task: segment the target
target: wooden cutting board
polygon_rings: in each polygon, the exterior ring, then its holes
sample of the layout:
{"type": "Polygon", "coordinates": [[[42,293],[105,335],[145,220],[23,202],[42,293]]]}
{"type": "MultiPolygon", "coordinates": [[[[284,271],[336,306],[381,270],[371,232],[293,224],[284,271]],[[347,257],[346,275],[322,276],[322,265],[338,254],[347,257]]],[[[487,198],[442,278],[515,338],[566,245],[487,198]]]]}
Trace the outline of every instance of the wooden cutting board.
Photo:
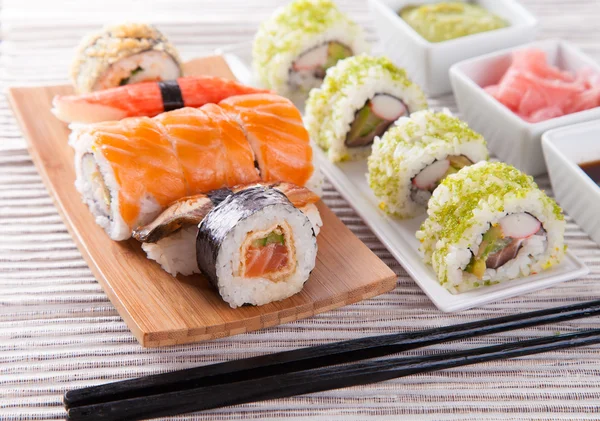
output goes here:
{"type": "MultiPolygon", "coordinates": [[[[292,321],[353,303],[392,290],[396,283],[395,274],[354,235],[324,203],[318,202],[324,225],[318,238],[319,248],[316,267],[301,292],[285,300],[257,307],[249,306],[233,309],[223,301],[206,279],[199,275],[174,278],[162,270],[158,264],[147,259],[139,244],[135,240],[113,242],[95,222],[74,186],[73,150],[67,144],[69,128],[50,113],[52,97],[72,93],[71,86],[10,87],[9,95],[13,110],[27,140],[31,156],[69,231],[94,275],[133,333],[143,346],[152,347],[194,342],[243,333],[292,321]]],[[[209,74],[234,78],[222,57],[214,56],[194,60],[185,65],[186,74],[209,74]]]]}

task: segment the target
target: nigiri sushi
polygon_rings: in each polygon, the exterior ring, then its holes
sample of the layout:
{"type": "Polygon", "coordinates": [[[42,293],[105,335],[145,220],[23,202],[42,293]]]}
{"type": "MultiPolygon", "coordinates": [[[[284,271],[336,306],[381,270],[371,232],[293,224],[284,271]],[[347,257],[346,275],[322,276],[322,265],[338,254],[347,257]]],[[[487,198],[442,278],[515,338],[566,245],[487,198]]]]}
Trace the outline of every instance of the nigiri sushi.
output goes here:
{"type": "Polygon", "coordinates": [[[57,118],[68,123],[93,123],[111,120],[119,120],[126,117],[143,116],[153,117],[163,112],[185,107],[199,107],[208,103],[216,103],[231,96],[267,91],[243,85],[234,81],[212,76],[189,76],[170,81],[136,83],[79,95],[55,96],[53,100],[53,107],[52,111],[57,118]]]}
{"type": "Polygon", "coordinates": [[[208,193],[183,198],[173,203],[152,222],[134,231],[133,237],[142,243],[142,247],[149,259],[157,261],[165,271],[175,276],[179,273],[183,275],[190,275],[194,273],[200,273],[196,259],[195,243],[199,225],[210,211],[232,194],[242,191],[259,187],[276,190],[281,193],[310,220],[314,233],[318,236],[322,222],[319,212],[315,204],[319,200],[319,196],[306,188],[283,182],[260,182],[216,190],[208,193]]]}
{"type": "Polygon", "coordinates": [[[151,25],[143,24],[122,24],[118,25],[107,26],[100,31],[84,38],[81,43],[71,68],[71,79],[77,93],[85,93],[139,82],[172,80],[182,76],[181,60],[177,51],[161,32],[151,25]]]}

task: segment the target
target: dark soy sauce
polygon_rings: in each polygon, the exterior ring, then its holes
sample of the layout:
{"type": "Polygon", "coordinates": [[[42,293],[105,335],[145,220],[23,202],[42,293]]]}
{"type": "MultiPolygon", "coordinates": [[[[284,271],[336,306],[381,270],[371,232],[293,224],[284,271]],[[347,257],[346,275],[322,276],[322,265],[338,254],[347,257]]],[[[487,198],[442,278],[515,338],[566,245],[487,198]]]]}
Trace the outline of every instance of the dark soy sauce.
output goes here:
{"type": "Polygon", "coordinates": [[[595,160],[597,161],[593,161],[579,164],[580,168],[595,182],[600,185],[600,160],[595,160]]]}

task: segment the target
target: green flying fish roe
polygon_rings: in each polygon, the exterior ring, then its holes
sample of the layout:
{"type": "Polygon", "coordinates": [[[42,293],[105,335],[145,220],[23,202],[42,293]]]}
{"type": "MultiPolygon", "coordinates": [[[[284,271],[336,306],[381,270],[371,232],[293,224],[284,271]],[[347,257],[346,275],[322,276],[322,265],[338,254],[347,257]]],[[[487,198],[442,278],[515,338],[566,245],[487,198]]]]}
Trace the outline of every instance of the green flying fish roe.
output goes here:
{"type": "Polygon", "coordinates": [[[405,88],[414,88],[417,92],[419,105],[416,109],[427,108],[427,102],[424,94],[417,85],[412,82],[408,77],[405,70],[396,66],[390,59],[384,56],[377,57],[366,54],[361,54],[341,60],[333,67],[327,70],[325,78],[320,88],[311,90],[306,105],[307,127],[314,141],[326,151],[330,146],[329,138],[324,135],[327,131],[331,131],[336,123],[335,117],[332,112],[332,107],[341,95],[347,95],[357,89],[356,87],[367,83],[374,77],[378,77],[382,74],[386,74],[392,82],[401,84],[405,88]]]}
{"type": "Polygon", "coordinates": [[[307,36],[314,36],[324,32],[334,26],[343,23],[348,31],[362,34],[362,29],[342,12],[338,8],[334,2],[329,0],[295,0],[268,20],[261,24],[254,40],[253,47],[253,62],[258,75],[267,87],[273,88],[269,75],[276,74],[280,63],[276,57],[281,54],[297,56],[302,53],[301,49],[307,36]]]}
{"type": "MultiPolygon", "coordinates": [[[[495,210],[502,212],[504,203],[503,197],[510,195],[515,198],[524,198],[533,190],[540,190],[532,177],[507,164],[498,162],[483,162],[461,169],[458,173],[448,176],[439,186],[430,202],[429,218],[423,223],[416,236],[422,243],[422,250],[426,256],[431,254],[436,243],[440,239],[444,239],[444,246],[436,251],[444,255],[450,245],[459,241],[465,232],[474,225],[473,212],[483,200],[496,206],[495,210]],[[447,192],[446,203],[440,204],[437,200],[442,192],[447,192]]],[[[557,220],[565,220],[562,211],[555,201],[540,191],[540,197],[545,207],[551,209],[557,220]]]]}
{"type": "MultiPolygon", "coordinates": [[[[482,135],[472,130],[466,123],[455,117],[442,112],[435,112],[428,110],[413,113],[410,118],[400,122],[391,128],[378,140],[374,143],[371,154],[368,160],[368,180],[371,188],[377,197],[384,199],[379,206],[385,211],[400,217],[408,217],[412,216],[399,213],[394,209],[402,209],[404,204],[396,202],[403,199],[397,195],[405,181],[401,175],[403,168],[409,169],[415,163],[404,159],[408,157],[436,155],[436,149],[445,148],[447,144],[479,143],[485,147],[486,143],[482,135]]],[[[486,152],[483,156],[479,156],[477,160],[486,160],[490,157],[486,152]]]]}

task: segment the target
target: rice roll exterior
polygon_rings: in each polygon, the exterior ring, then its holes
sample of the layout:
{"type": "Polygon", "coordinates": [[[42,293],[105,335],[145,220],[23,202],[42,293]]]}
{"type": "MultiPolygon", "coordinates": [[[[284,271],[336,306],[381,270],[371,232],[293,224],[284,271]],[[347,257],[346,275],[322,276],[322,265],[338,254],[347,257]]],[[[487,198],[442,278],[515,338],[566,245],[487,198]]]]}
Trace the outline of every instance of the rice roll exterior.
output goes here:
{"type": "Polygon", "coordinates": [[[454,294],[537,273],[560,263],[565,253],[564,237],[565,221],[560,207],[537,186],[532,177],[526,175],[510,165],[497,162],[479,162],[447,177],[434,192],[428,206],[428,217],[415,236],[420,240],[425,262],[431,264],[441,285],[454,294]]]}
{"type": "Polygon", "coordinates": [[[172,148],[170,140],[164,130],[155,120],[145,117],[122,120],[118,122],[108,122],[76,129],[71,136],[76,143],[75,166],[77,178],[75,184],[99,224],[113,240],[124,240],[130,237],[132,228],[150,222],[170,203],[186,195],[188,191],[184,175],[176,154],[172,148]]]}
{"type": "Polygon", "coordinates": [[[466,123],[446,112],[435,112],[428,110],[414,112],[410,117],[403,117],[380,138],[376,138],[368,162],[368,179],[370,187],[380,200],[380,208],[388,213],[401,218],[410,218],[424,212],[433,191],[447,175],[458,172],[462,168],[483,160],[487,160],[489,156],[485,140],[481,135],[470,129],[466,123]]]}
{"type": "Polygon", "coordinates": [[[305,121],[312,139],[325,151],[332,162],[338,162],[366,156],[370,153],[372,143],[375,137],[380,136],[399,118],[427,108],[427,102],[423,91],[408,79],[405,71],[397,67],[386,57],[374,57],[363,54],[342,60],[334,67],[328,70],[327,75],[321,87],[311,91],[306,106],[305,121]]]}
{"type": "Polygon", "coordinates": [[[262,187],[254,187],[234,194],[228,197],[211,211],[200,224],[196,245],[197,260],[200,270],[217,288],[222,298],[233,308],[246,304],[261,305],[287,298],[299,292],[308,278],[316,263],[317,247],[316,238],[310,220],[287,199],[285,195],[275,190],[262,187]]]}
{"type": "Polygon", "coordinates": [[[311,89],[319,86],[324,78],[326,70],[336,64],[338,60],[369,51],[362,28],[338,9],[334,2],[329,0],[295,0],[285,7],[276,11],[271,18],[262,23],[255,37],[252,50],[254,72],[260,84],[284,96],[299,98],[304,97],[311,89]]]}
{"type": "Polygon", "coordinates": [[[322,222],[319,212],[315,204],[319,199],[317,195],[306,188],[283,182],[263,182],[221,189],[205,194],[201,194],[180,199],[172,204],[152,222],[134,231],[133,237],[142,243],[142,247],[149,259],[157,261],[165,271],[176,277],[178,273],[185,275],[200,273],[195,256],[195,244],[199,225],[207,214],[230,195],[251,188],[261,187],[267,189],[273,189],[285,195],[292,204],[306,215],[312,223],[313,230],[318,236],[322,222]]]}
{"type": "Polygon", "coordinates": [[[86,93],[140,82],[173,80],[182,76],[181,60],[177,51],[161,32],[153,26],[145,24],[122,24],[103,28],[100,32],[89,36],[82,40],[71,68],[71,78],[77,93],[86,93]]]}

